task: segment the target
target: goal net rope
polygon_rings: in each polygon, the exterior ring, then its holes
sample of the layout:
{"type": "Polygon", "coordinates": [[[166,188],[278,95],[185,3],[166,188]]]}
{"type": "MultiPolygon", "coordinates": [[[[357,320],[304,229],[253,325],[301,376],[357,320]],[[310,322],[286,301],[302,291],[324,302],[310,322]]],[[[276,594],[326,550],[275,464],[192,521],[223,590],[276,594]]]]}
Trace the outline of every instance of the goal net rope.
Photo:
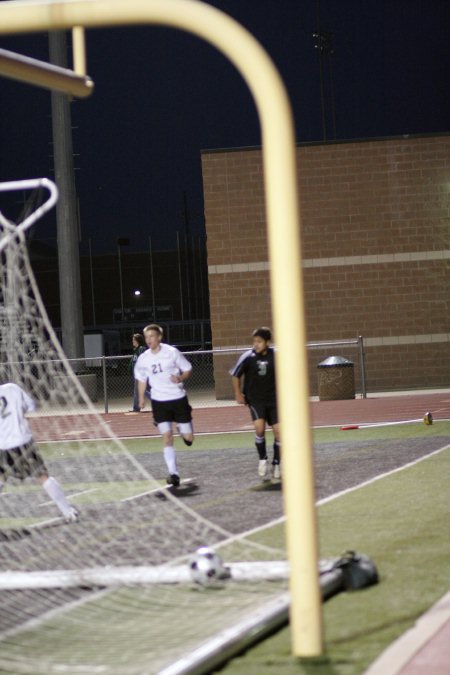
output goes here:
{"type": "Polygon", "coordinates": [[[21,223],[14,224],[0,212],[0,380],[19,384],[35,401],[38,409],[28,419],[49,473],[61,484],[70,502],[81,512],[78,522],[67,524],[37,482],[8,480],[0,494],[0,586],[3,595],[0,610],[0,670],[17,673],[102,673],[126,675],[159,672],[201,638],[263,605],[286,589],[287,570],[276,567],[285,556],[284,551],[232,534],[204,518],[163,488],[165,476],[154,475],[155,454],[131,451],[112,432],[104,418],[95,409],[64,354],[47,315],[35,281],[27,250],[27,228],[52,207],[57,197],[50,181],[43,179],[0,186],[0,193],[6,189],[46,188],[51,198],[21,223]],[[213,546],[236,573],[213,590],[200,588],[189,581],[187,560],[199,546],[213,546]]]}

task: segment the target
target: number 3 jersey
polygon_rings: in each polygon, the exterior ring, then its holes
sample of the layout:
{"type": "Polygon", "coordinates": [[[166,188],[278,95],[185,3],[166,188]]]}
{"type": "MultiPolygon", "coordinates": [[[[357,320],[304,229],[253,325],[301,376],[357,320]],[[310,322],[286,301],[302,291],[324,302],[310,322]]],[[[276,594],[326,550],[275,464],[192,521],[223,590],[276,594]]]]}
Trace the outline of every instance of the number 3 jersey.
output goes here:
{"type": "Polygon", "coordinates": [[[183,383],[176,383],[171,381],[171,375],[177,376],[184,372],[192,370],[192,366],[190,363],[178,349],[165,343],[161,343],[159,351],[155,353],[148,349],[140,355],[136,362],[134,373],[135,379],[144,382],[148,380],[151,390],[151,399],[158,401],[167,401],[179,399],[185,397],[186,393],[183,383]]]}
{"type": "Polygon", "coordinates": [[[13,449],[24,445],[32,440],[32,434],[25,416],[26,413],[35,411],[35,403],[28,394],[17,385],[13,383],[7,383],[0,386],[0,451],[13,449]]]}
{"type": "Polygon", "coordinates": [[[275,353],[273,348],[269,347],[264,355],[256,353],[253,349],[247,351],[243,353],[230,373],[233,377],[239,377],[244,376],[244,385],[243,392],[247,402],[258,402],[272,404],[276,404],[275,363],[275,353]]]}

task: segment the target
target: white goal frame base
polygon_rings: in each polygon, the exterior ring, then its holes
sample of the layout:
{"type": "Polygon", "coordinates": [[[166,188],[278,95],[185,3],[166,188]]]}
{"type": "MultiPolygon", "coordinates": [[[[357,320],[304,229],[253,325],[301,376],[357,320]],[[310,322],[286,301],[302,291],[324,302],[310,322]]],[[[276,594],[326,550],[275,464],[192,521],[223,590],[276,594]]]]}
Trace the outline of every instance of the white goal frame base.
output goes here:
{"type": "MultiPolygon", "coordinates": [[[[192,581],[187,563],[183,565],[172,566],[166,565],[148,567],[144,566],[98,567],[76,570],[56,570],[23,572],[19,571],[9,571],[0,573],[0,590],[48,589],[53,588],[98,587],[151,584],[171,584],[188,583],[192,581]]],[[[264,580],[273,581],[287,579],[289,575],[289,564],[285,561],[266,561],[262,562],[238,562],[226,564],[226,568],[230,571],[230,580],[241,581],[259,581],[264,580]]]]}

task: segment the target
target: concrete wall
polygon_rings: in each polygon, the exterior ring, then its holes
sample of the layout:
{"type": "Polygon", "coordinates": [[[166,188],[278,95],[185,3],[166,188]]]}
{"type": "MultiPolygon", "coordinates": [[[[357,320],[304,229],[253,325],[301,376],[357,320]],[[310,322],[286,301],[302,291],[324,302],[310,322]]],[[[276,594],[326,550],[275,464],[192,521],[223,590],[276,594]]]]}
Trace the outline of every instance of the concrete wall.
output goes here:
{"type": "MultiPolygon", "coordinates": [[[[441,135],[299,146],[297,150],[302,223],[303,269],[305,285],[308,341],[350,339],[362,334],[366,347],[368,391],[445,386],[450,384],[449,260],[450,256],[450,135],[441,135]]],[[[202,156],[213,347],[247,345],[252,329],[263,324],[272,324],[265,224],[262,158],[260,148],[204,152],[202,156]]],[[[317,363],[330,353],[310,352],[310,372],[311,394],[317,393],[317,363]]],[[[225,373],[216,373],[218,397],[228,396],[231,390],[225,373]]],[[[340,353],[353,361],[358,357],[354,351],[340,353]]]]}

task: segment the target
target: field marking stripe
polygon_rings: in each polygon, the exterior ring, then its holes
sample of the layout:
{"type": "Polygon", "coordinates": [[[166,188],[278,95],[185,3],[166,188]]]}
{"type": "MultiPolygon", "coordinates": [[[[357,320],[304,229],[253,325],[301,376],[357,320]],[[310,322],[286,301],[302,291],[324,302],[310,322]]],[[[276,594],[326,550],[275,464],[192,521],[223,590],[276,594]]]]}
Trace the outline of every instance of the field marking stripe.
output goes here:
{"type": "MultiPolygon", "coordinates": [[[[411,462],[379,475],[352,487],[341,491],[317,501],[315,506],[320,506],[339,498],[345,495],[370,485],[381,479],[411,467],[421,462],[450,448],[450,443],[444,446],[411,462]]],[[[266,524],[247,531],[240,534],[239,537],[243,538],[284,523],[286,520],[286,516],[282,516],[266,524]]],[[[224,545],[233,541],[236,537],[233,537],[219,545],[224,545]]]]}
{"type": "Polygon", "coordinates": [[[427,459],[444,451],[450,448],[450,444],[445,445],[445,446],[420,457],[408,463],[372,478],[357,485],[324,498],[316,502],[316,506],[320,506],[350,493],[372,484],[384,478],[416,465],[427,459]]]}
{"type": "MultiPolygon", "coordinates": [[[[50,610],[46,613],[34,618],[23,624],[0,634],[0,642],[4,639],[29,628],[38,627],[49,618],[65,613],[77,605],[81,605],[94,600],[98,597],[103,594],[109,593],[111,589],[105,589],[94,594],[78,600],[58,608],[50,610]]],[[[336,493],[316,502],[316,507],[333,500],[371,484],[378,480],[413,466],[421,462],[450,448],[449,444],[402,466],[387,472],[346,490],[336,493]]],[[[285,522],[287,517],[283,516],[274,520],[269,523],[247,531],[220,543],[220,547],[239,538],[242,539],[256,533],[285,522]]],[[[56,518],[46,522],[53,522],[60,519],[56,518]]],[[[36,526],[41,526],[45,523],[41,523],[36,526]]],[[[29,527],[37,527],[33,525],[29,527]]]]}
{"type": "Polygon", "coordinates": [[[97,600],[99,597],[109,592],[112,589],[103,589],[101,590],[89,595],[78,599],[55,608],[50,609],[36,617],[30,619],[24,623],[4,631],[0,633],[0,642],[8,638],[27,630],[39,629],[44,622],[51,620],[59,615],[66,613],[85,603],[97,600]]]}
{"type": "MultiPolygon", "coordinates": [[[[69,499],[85,494],[93,492],[98,490],[100,488],[91,488],[85,490],[65,495],[69,499]]],[[[50,500],[39,504],[38,506],[41,507],[49,505],[54,504],[53,500],[50,500]]]]}
{"type": "MultiPolygon", "coordinates": [[[[114,443],[125,440],[140,440],[144,439],[149,440],[157,439],[161,440],[161,436],[157,433],[151,435],[147,434],[130,436],[102,437],[92,437],[82,438],[83,442],[92,443],[96,443],[99,441],[110,441],[114,443]]],[[[253,428],[249,424],[249,429],[240,429],[217,431],[207,431],[195,432],[195,436],[209,436],[226,435],[250,433],[254,432],[253,428]]],[[[44,445],[57,444],[69,444],[73,442],[78,443],[80,439],[42,439],[37,442],[44,445]]],[[[182,438],[180,435],[175,433],[174,437],[182,438]]],[[[332,427],[334,425],[327,425],[328,427],[332,427]]],[[[184,447],[178,450],[183,451],[184,447]]]]}
{"type": "MultiPolygon", "coordinates": [[[[119,501],[124,502],[131,501],[138,498],[158,492],[172,488],[173,486],[172,484],[166,483],[150,490],[134,495],[122,499],[119,501]]],[[[195,483],[195,479],[189,478],[181,479],[180,486],[185,486],[190,485],[195,483]]]]}

